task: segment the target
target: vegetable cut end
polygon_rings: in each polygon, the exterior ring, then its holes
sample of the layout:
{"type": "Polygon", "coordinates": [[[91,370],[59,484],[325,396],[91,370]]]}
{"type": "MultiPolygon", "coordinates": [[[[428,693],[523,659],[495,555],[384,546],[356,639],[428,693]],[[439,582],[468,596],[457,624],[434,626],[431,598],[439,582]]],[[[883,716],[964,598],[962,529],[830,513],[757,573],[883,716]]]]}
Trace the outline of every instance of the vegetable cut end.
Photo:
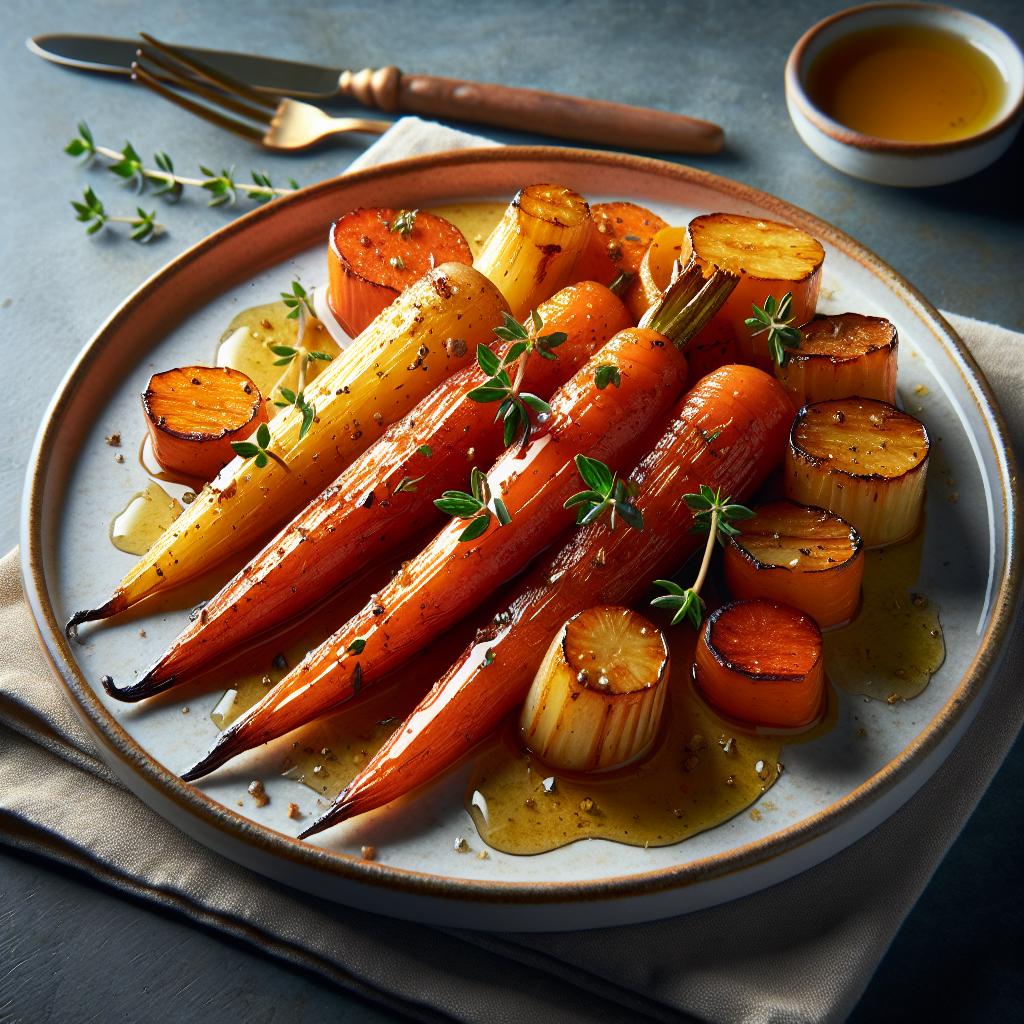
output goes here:
{"type": "Polygon", "coordinates": [[[663,634],[644,617],[626,607],[604,606],[581,611],[566,623],[551,642],[521,711],[520,724],[524,744],[549,765],[564,770],[586,772],[609,770],[641,758],[654,744],[663,711],[669,670],[668,648],[663,634]]]}
{"type": "Polygon", "coordinates": [[[886,319],[853,313],[816,317],[802,328],[803,338],[798,348],[791,350],[784,365],[776,368],[776,375],[804,404],[855,395],[891,403],[895,402],[898,361],[898,336],[894,325],[886,319]]]}
{"type": "Polygon", "coordinates": [[[741,534],[731,537],[723,561],[729,591],[738,599],[762,598],[787,603],[812,616],[822,629],[837,626],[851,620],[857,613],[864,567],[863,547],[860,536],[850,524],[825,510],[786,501],[778,501],[758,508],[754,518],[744,522],[741,534]]]}
{"type": "Polygon", "coordinates": [[[709,616],[695,653],[695,680],[702,695],[723,715],[754,727],[805,728],[819,721],[824,703],[825,682],[821,631],[811,617],[790,606],[774,601],[760,599],[727,604],[709,616]]]}
{"type": "Polygon", "coordinates": [[[228,367],[186,366],[154,374],[141,398],[156,461],[169,472],[207,481],[235,457],[232,443],[244,440],[260,425],[268,421],[266,408],[258,388],[246,374],[228,367]]]}
{"type": "Polygon", "coordinates": [[[918,420],[886,403],[860,398],[818,402],[801,410],[791,430],[790,445],[785,462],[785,491],[791,500],[827,508],[852,524],[869,546],[896,543],[914,534],[920,521],[924,497],[929,448],[928,432],[918,420]]]}
{"type": "MultiPolygon", "coordinates": [[[[647,209],[631,202],[614,202],[591,206],[592,224],[587,244],[578,261],[573,275],[576,280],[592,280],[608,285],[622,272],[638,275],[647,250],[656,234],[667,226],[662,219],[647,209]]],[[[639,281],[634,281],[626,293],[626,301],[632,306],[632,293],[639,290],[639,281]]]]}

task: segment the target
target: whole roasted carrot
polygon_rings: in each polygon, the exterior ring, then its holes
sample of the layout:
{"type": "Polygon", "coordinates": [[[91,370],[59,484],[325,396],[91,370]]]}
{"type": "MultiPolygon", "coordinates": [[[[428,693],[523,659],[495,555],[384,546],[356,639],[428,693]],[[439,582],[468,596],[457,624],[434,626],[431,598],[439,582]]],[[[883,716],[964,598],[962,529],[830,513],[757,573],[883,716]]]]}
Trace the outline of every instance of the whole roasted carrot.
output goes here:
{"type": "MultiPolygon", "coordinates": [[[[494,423],[494,405],[472,399],[469,393],[486,382],[487,376],[476,362],[445,381],[357,459],[208,602],[197,619],[188,626],[156,664],[132,685],[120,688],[108,681],[107,692],[121,700],[136,701],[166,690],[219,657],[226,656],[306,610],[371,561],[382,558],[439,516],[432,499],[464,482],[471,462],[489,465],[503,449],[503,430],[494,423]]],[[[565,334],[552,359],[535,355],[525,358],[521,389],[547,400],[600,346],[632,323],[624,303],[605,286],[587,281],[564,289],[538,308],[544,337],[565,334]]],[[[496,348],[496,355],[503,360],[514,342],[506,341],[496,348]]]]}
{"type": "Polygon", "coordinates": [[[611,531],[603,522],[584,527],[555,554],[542,560],[526,577],[505,609],[432,689],[328,811],[302,834],[306,836],[378,807],[435,778],[496,728],[502,718],[525,698],[535,671],[560,623],[587,606],[624,604],[637,599],[655,578],[673,572],[704,538],[688,531],[694,515],[682,497],[705,484],[741,499],[750,495],[781,460],[794,410],[782,385],[761,370],[731,364],[702,379],[676,410],[670,429],[630,476],[639,488],[634,502],[644,515],[644,531],[611,531]]]}
{"type": "MultiPolygon", "coordinates": [[[[258,703],[223,733],[207,757],[182,777],[198,779],[240,752],[268,741],[333,710],[369,684],[413,657],[429,640],[476,608],[497,586],[521,570],[574,517],[563,505],[580,488],[574,457],[582,454],[605,463],[628,465],[639,452],[648,430],[661,428],[686,379],[686,359],[666,335],[650,328],[632,328],[619,333],[596,353],[553,398],[545,430],[524,446],[510,447],[487,474],[485,485],[477,476],[472,495],[464,495],[467,515],[452,521],[365,607],[315,650],[258,703]]],[[[698,267],[681,279],[666,312],[665,330],[687,339],[730,292],[736,280],[716,273],[706,285],[698,267]],[[680,295],[692,298],[689,317],[683,316],[675,303],[680,295]]]]}

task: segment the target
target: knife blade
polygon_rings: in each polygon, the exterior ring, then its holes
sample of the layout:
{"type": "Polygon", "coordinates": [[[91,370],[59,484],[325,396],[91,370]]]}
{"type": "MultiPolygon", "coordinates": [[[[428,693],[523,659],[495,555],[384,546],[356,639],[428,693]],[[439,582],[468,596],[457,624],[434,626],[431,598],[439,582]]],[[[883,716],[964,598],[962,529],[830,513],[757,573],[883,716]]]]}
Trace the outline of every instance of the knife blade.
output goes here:
{"type": "MultiPolygon", "coordinates": [[[[723,148],[723,131],[718,125],[666,110],[635,107],[605,100],[568,96],[540,90],[403,72],[395,66],[352,71],[248,54],[189,47],[177,47],[208,65],[265,92],[316,101],[353,100],[370,109],[465,121],[605,145],[677,153],[717,153],[723,148]]],[[[31,51],[46,60],[77,69],[128,75],[140,44],[134,40],[67,34],[37,36],[26,42],[31,51]]]]}
{"type": "MultiPolygon", "coordinates": [[[[338,98],[341,70],[311,64],[249,54],[182,46],[182,50],[216,69],[247,82],[260,91],[302,99],[325,101],[338,98]]],[[[52,63],[80,70],[128,76],[142,40],[71,34],[45,34],[28,39],[25,43],[31,52],[52,63]]]]}

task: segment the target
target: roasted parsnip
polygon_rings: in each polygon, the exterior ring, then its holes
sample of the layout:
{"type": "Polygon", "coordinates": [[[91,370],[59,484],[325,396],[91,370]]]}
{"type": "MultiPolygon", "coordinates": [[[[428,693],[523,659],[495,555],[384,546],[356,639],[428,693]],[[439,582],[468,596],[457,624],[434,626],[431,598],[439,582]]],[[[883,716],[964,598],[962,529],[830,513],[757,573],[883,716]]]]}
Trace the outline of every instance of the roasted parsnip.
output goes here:
{"type": "Polygon", "coordinates": [[[793,424],[785,465],[785,489],[787,497],[795,501],[828,509],[852,524],[869,547],[898,543],[916,532],[921,519],[929,452],[929,438],[922,422],[886,403],[862,398],[849,398],[816,403],[802,409],[793,424]]]}
{"type": "Polygon", "coordinates": [[[562,186],[538,183],[521,189],[507,209],[502,220],[489,236],[475,266],[501,290],[515,318],[521,320],[534,308],[570,282],[575,263],[590,239],[591,223],[589,206],[582,196],[562,186]]]}
{"type": "Polygon", "coordinates": [[[859,609],[864,567],[862,539],[851,525],[828,511],[787,501],[777,501],[757,508],[755,517],[744,522],[742,532],[730,538],[724,557],[725,578],[732,595],[739,599],[765,598],[790,605],[812,616],[822,629],[838,626],[851,621],[859,609]]]}
{"type": "Polygon", "coordinates": [[[843,313],[829,316],[817,316],[802,327],[803,339],[798,346],[787,351],[785,362],[774,371],[800,404],[856,396],[884,401],[891,404],[895,402],[898,358],[898,336],[894,325],[886,319],[853,313],[843,313]]]}
{"type": "Polygon", "coordinates": [[[201,480],[211,479],[235,456],[231,443],[244,440],[268,419],[262,396],[249,377],[239,371],[225,367],[187,366],[165,371],[152,376],[141,398],[154,456],[162,468],[170,472],[201,480]]]}
{"type": "Polygon", "coordinates": [[[555,635],[536,675],[520,714],[520,731],[525,746],[554,768],[583,772],[600,771],[622,766],[643,756],[655,742],[665,700],[669,671],[669,654],[665,637],[648,619],[625,607],[597,606],[574,615],[555,635]]]}
{"type": "Polygon", "coordinates": [[[493,327],[499,323],[508,306],[492,282],[471,267],[453,262],[433,270],[405,292],[320,374],[302,397],[304,407],[289,409],[272,420],[265,466],[257,469],[252,458],[235,457],[123,580],[105,604],[74,614],[67,626],[70,636],[79,623],[112,616],[151,596],[196,577],[215,564],[265,538],[321,491],[350,460],[362,452],[444,379],[473,359],[477,343],[490,344],[493,327]]]}
{"type": "Polygon", "coordinates": [[[731,602],[709,615],[696,648],[694,678],[699,691],[715,709],[725,716],[752,727],[800,729],[813,725],[822,717],[825,691],[822,633],[812,618],[790,606],[765,599],[731,602]]]}

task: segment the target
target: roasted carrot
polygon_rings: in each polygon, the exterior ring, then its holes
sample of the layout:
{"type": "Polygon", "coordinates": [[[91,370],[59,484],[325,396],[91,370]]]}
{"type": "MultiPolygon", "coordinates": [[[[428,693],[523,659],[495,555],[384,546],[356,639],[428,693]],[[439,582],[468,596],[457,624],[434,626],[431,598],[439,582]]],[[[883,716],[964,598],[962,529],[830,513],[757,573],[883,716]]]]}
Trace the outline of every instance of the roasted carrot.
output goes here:
{"type": "Polygon", "coordinates": [[[810,616],[788,605],[764,599],[728,603],[710,614],[695,652],[695,679],[698,689],[717,711],[729,718],[752,727],[802,729],[814,724],[822,715],[825,691],[823,649],[820,629],[810,616]]]}
{"type": "Polygon", "coordinates": [[[603,522],[584,527],[554,554],[541,560],[517,587],[514,598],[496,615],[492,624],[437,683],[327,813],[305,831],[304,836],[380,806],[437,777],[497,727],[505,715],[522,702],[559,622],[595,603],[618,605],[636,600],[657,576],[672,573],[705,539],[687,530],[694,514],[682,497],[706,484],[742,500],[754,491],[781,459],[793,410],[786,392],[774,378],[750,366],[728,366],[702,379],[679,406],[666,433],[630,476],[638,488],[635,502],[644,514],[644,531],[611,531],[603,522]]]}
{"type": "Polygon", "coordinates": [[[362,208],[346,214],[332,225],[328,249],[328,282],[327,304],[338,323],[350,336],[356,336],[403,291],[433,267],[447,262],[472,263],[470,247],[459,229],[443,218],[425,211],[384,208],[362,208]]]}
{"type": "MultiPolygon", "coordinates": [[[[476,362],[450,377],[356,460],[339,477],[205,605],[199,617],[186,628],[163,657],[142,677],[124,689],[108,684],[108,692],[123,700],[138,700],[170,688],[216,658],[228,655],[242,645],[304,611],[367,564],[392,552],[398,544],[440,516],[432,501],[443,491],[461,486],[472,463],[490,464],[503,448],[501,427],[494,424],[494,406],[470,399],[469,393],[488,378],[476,362]]],[[[545,334],[563,332],[567,338],[555,351],[556,359],[530,358],[526,360],[521,388],[546,400],[605,342],[632,323],[623,302],[602,285],[587,281],[564,289],[539,308],[545,334]]],[[[504,342],[494,350],[503,359],[512,342],[504,342]]]]}
{"type": "Polygon", "coordinates": [[[472,267],[452,262],[436,268],[408,289],[318,375],[302,397],[306,407],[285,409],[270,422],[266,464],[257,468],[252,457],[237,457],[228,464],[125,577],[105,604],[73,614],[66,628],[71,636],[79,623],[110,617],[151,596],[193,579],[226,558],[254,545],[281,527],[336,477],[339,471],[407,413],[440,382],[471,361],[477,344],[493,341],[492,331],[508,308],[497,287],[472,267]],[[309,423],[305,409],[314,410],[309,423]]]}
{"type": "Polygon", "coordinates": [[[863,545],[859,534],[849,523],[826,510],[783,500],[757,507],[755,517],[742,523],[742,532],[731,537],[726,547],[723,563],[728,587],[734,597],[742,599],[766,598],[788,604],[811,615],[822,629],[847,624],[856,614],[860,605],[864,563],[863,545]]]}
{"type": "Polygon", "coordinates": [[[170,472],[202,480],[209,480],[226,464],[234,458],[232,443],[244,440],[268,419],[263,398],[251,379],[239,371],[225,367],[185,366],[154,374],[141,398],[154,455],[161,467],[170,472]]]}
{"type": "Polygon", "coordinates": [[[499,584],[520,571],[557,533],[571,524],[574,514],[564,503],[582,489],[574,457],[580,455],[616,466],[630,464],[651,429],[660,430],[686,379],[685,358],[671,339],[681,344],[716,310],[735,284],[732,276],[715,274],[705,283],[699,267],[679,281],[663,312],[666,335],[648,327],[623,330],[604,346],[554,396],[545,428],[524,446],[510,447],[486,475],[487,489],[475,482],[472,495],[483,503],[484,515],[454,519],[379,593],[222,735],[206,758],[182,777],[190,780],[203,776],[240,752],[266,742],[332,710],[414,656],[436,634],[454,624],[487,598],[499,584]],[[599,387],[596,379],[599,366],[613,369],[617,384],[599,387]]]}

